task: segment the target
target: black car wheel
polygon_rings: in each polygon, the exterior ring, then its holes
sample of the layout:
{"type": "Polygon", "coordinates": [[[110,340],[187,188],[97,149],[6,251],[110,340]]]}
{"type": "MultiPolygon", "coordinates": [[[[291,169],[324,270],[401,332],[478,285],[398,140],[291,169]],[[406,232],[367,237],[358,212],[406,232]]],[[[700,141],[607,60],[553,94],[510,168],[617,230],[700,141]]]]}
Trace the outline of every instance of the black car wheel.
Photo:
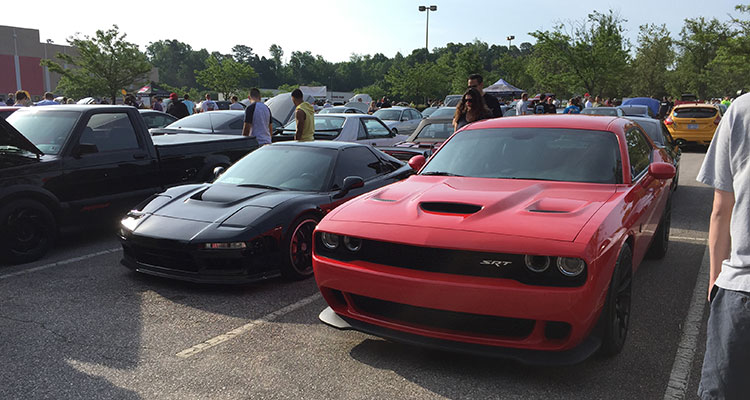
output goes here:
{"type": "Polygon", "coordinates": [[[307,215],[297,219],[293,224],[285,243],[285,257],[281,271],[283,276],[288,279],[295,280],[300,280],[313,275],[312,260],[313,232],[320,219],[311,215],[307,215]]]}
{"type": "Polygon", "coordinates": [[[669,201],[663,215],[655,234],[647,254],[649,258],[660,259],[666,255],[668,249],[671,223],[671,206],[669,201]]]}
{"type": "Polygon", "coordinates": [[[624,345],[627,335],[629,325],[631,310],[632,278],[632,254],[629,246],[625,245],[621,251],[616,263],[612,279],[609,288],[607,298],[602,315],[604,325],[604,329],[601,349],[601,353],[606,356],[613,356],[620,353],[624,345]]]}
{"type": "Polygon", "coordinates": [[[30,262],[41,258],[52,246],[57,235],[55,219],[51,212],[42,204],[34,200],[28,199],[12,201],[0,209],[0,253],[3,259],[15,264],[30,262]]]}

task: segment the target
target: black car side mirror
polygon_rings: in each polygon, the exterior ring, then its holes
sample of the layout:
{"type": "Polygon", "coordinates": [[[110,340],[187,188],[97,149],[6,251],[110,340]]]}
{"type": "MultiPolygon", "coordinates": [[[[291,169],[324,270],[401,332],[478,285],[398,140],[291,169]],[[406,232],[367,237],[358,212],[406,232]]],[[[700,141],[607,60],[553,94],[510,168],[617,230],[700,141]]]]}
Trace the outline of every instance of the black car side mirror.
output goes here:
{"type": "Polygon", "coordinates": [[[226,169],[226,168],[222,166],[218,166],[213,169],[214,180],[215,179],[216,179],[222,174],[223,174],[226,169]]]}
{"type": "Polygon", "coordinates": [[[364,187],[364,181],[361,177],[357,176],[349,176],[343,179],[343,187],[339,192],[334,195],[334,198],[339,198],[344,196],[350,191],[354,189],[364,187]]]}
{"type": "Polygon", "coordinates": [[[99,152],[97,145],[88,143],[80,143],[77,148],[76,153],[75,153],[77,157],[79,157],[86,154],[94,154],[99,152]]]}

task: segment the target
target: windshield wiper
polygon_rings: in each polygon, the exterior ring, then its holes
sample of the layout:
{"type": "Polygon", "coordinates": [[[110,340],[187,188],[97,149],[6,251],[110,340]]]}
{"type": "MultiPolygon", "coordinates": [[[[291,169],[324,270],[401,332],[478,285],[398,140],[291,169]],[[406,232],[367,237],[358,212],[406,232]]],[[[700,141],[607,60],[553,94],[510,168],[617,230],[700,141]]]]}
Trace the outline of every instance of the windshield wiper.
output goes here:
{"type": "Polygon", "coordinates": [[[286,189],[269,185],[259,184],[254,184],[251,183],[247,184],[240,184],[236,186],[243,187],[248,187],[266,189],[282,191],[286,189]]]}
{"type": "Polygon", "coordinates": [[[428,172],[425,172],[419,175],[432,176],[451,176],[460,177],[464,175],[461,175],[455,174],[443,171],[432,171],[428,172]]]}

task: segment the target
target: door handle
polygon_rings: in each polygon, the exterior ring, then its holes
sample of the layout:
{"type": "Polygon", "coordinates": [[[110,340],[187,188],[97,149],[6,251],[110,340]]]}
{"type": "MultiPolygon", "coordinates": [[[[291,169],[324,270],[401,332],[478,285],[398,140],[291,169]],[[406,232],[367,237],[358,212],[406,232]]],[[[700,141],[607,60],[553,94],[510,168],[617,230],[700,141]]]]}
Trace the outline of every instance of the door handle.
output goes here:
{"type": "Polygon", "coordinates": [[[147,154],[143,153],[135,153],[134,155],[133,153],[133,158],[138,160],[145,159],[147,156],[147,154]]]}

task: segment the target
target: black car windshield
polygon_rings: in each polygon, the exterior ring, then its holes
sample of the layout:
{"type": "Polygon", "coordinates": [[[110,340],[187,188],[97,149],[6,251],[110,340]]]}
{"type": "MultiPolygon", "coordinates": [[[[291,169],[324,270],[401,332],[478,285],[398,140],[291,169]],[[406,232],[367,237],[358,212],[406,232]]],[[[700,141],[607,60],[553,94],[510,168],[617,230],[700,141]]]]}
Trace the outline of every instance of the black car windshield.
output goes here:
{"type": "Polygon", "coordinates": [[[533,128],[505,128],[503,129],[485,129],[465,130],[456,135],[439,150],[422,170],[422,174],[435,174],[488,178],[540,180],[620,184],[622,176],[618,142],[615,134],[609,132],[569,129],[533,128]]]}
{"type": "Polygon", "coordinates": [[[455,112],[455,107],[442,107],[432,112],[429,116],[429,118],[449,118],[454,116],[455,112]]]}
{"type": "Polygon", "coordinates": [[[382,120],[393,120],[397,121],[400,120],[401,114],[401,110],[392,110],[384,109],[386,110],[381,109],[373,113],[373,116],[380,118],[382,120]]]}
{"type": "Polygon", "coordinates": [[[71,132],[73,127],[80,117],[80,113],[75,111],[46,111],[29,109],[27,110],[19,110],[9,116],[6,120],[12,125],[40,150],[46,154],[58,154],[71,132]]]}
{"type": "Polygon", "coordinates": [[[219,177],[215,182],[236,185],[273,187],[287,190],[310,191],[318,192],[326,190],[326,185],[337,153],[336,149],[330,149],[279,144],[275,145],[264,146],[239,160],[219,177]]]}
{"type": "Polygon", "coordinates": [[[448,122],[444,122],[442,123],[435,123],[425,124],[422,128],[418,133],[415,139],[421,139],[425,140],[434,139],[447,139],[454,131],[452,123],[448,122]]]}
{"type": "MultiPolygon", "coordinates": [[[[317,115],[314,117],[315,125],[315,133],[320,134],[334,136],[338,136],[346,119],[345,117],[330,116],[322,115],[317,115]]],[[[294,134],[296,127],[296,120],[292,120],[284,129],[284,134],[294,134]]]]}

